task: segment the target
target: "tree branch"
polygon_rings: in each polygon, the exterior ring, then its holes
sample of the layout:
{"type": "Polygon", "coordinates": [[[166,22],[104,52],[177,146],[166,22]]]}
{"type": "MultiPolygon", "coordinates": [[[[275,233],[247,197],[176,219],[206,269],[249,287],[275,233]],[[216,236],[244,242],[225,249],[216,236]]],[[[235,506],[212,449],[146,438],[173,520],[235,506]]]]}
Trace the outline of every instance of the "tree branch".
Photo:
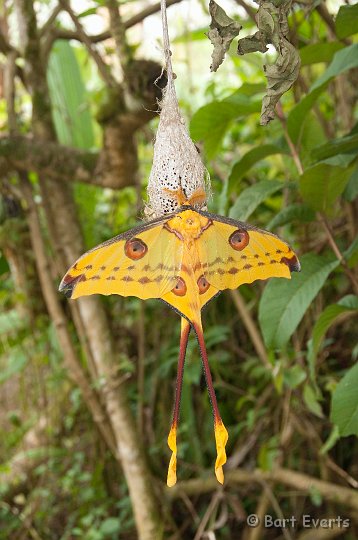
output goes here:
{"type": "MultiPolygon", "coordinates": [[[[320,480],[302,473],[282,468],[277,468],[271,471],[264,471],[260,469],[249,471],[243,469],[239,469],[232,471],[227,471],[225,475],[225,486],[231,486],[237,484],[247,484],[267,482],[279,483],[305,493],[311,492],[312,488],[319,491],[323,499],[329,502],[337,504],[341,504],[356,511],[358,510],[358,491],[337,485],[333,483],[320,480]]],[[[214,476],[208,471],[204,478],[179,482],[173,488],[166,488],[165,492],[169,499],[174,499],[179,498],[183,492],[188,496],[193,496],[211,492],[218,489],[218,483],[214,476]]]]}
{"type": "MultiPolygon", "coordinates": [[[[130,28],[142,22],[147,17],[156,13],[160,11],[160,1],[150,6],[149,6],[123,23],[125,30],[130,28]]],[[[81,37],[78,32],[60,28],[53,29],[52,42],[58,39],[64,39],[68,40],[72,39],[82,41],[81,37]]],[[[88,36],[92,43],[97,43],[108,39],[112,37],[109,29],[103,32],[92,36],[88,36]]],[[[167,0],[167,7],[169,7],[182,1],[183,0],[167,0]]]]}
{"type": "Polygon", "coordinates": [[[232,290],[230,292],[234,303],[253,344],[258,356],[267,369],[271,372],[272,371],[272,367],[268,359],[267,353],[259,331],[241,295],[238,290],[232,290]]]}
{"type": "MultiPolygon", "coordinates": [[[[0,52],[4,54],[5,56],[12,55],[15,60],[19,56],[19,52],[8,42],[0,27],[0,52]]],[[[17,75],[25,86],[25,80],[22,68],[21,68],[15,64],[16,77],[17,75]]]]}
{"type": "MultiPolygon", "coordinates": [[[[115,42],[116,50],[117,57],[121,67],[123,73],[125,73],[128,62],[130,58],[130,50],[127,43],[125,32],[125,27],[120,13],[118,4],[116,0],[106,0],[105,3],[109,13],[110,25],[110,31],[113,38],[115,42]]],[[[123,77],[124,81],[123,82],[125,85],[125,77],[123,77]]]]}
{"type": "Polygon", "coordinates": [[[39,33],[40,37],[41,37],[47,34],[51,29],[57,18],[57,17],[62,10],[63,9],[61,5],[59,3],[53,10],[46,22],[43,25],[41,29],[40,27],[39,33]]]}
{"type": "Polygon", "coordinates": [[[0,157],[7,162],[8,167],[22,171],[34,171],[62,181],[72,181],[77,180],[92,183],[96,183],[102,185],[100,179],[94,176],[98,155],[91,153],[67,147],[51,141],[44,142],[33,138],[22,136],[0,136],[0,157]]]}
{"type": "Polygon", "coordinates": [[[107,149],[104,149],[100,154],[63,146],[55,142],[49,141],[42,141],[28,137],[20,136],[0,136],[0,163],[4,163],[4,167],[0,167],[2,171],[14,169],[25,172],[33,171],[40,175],[44,175],[62,182],[73,182],[78,181],[115,189],[129,185],[133,179],[133,173],[134,165],[130,140],[127,140],[127,147],[123,144],[116,163],[108,164],[107,149]]]}
{"type": "Polygon", "coordinates": [[[243,8],[246,12],[248,16],[249,16],[252,20],[256,25],[256,10],[254,9],[243,0],[235,0],[237,4],[243,8]]]}
{"type": "Polygon", "coordinates": [[[60,3],[70,16],[76,28],[77,32],[80,37],[82,42],[86,45],[88,51],[97,65],[100,74],[105,83],[110,87],[116,87],[117,83],[110,73],[109,66],[106,65],[98,51],[94,48],[93,43],[89,37],[84,30],[82,26],[67,0],[60,0],[60,3]]]}

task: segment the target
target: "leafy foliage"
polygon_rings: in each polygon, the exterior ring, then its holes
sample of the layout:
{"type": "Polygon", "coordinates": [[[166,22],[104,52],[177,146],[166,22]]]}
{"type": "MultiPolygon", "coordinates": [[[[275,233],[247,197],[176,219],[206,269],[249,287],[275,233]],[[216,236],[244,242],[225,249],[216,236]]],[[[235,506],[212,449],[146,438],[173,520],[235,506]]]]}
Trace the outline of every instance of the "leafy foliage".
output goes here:
{"type": "MultiPolygon", "coordinates": [[[[300,78],[282,97],[277,116],[272,101],[269,108],[275,119],[265,127],[259,126],[265,82],[262,63],[277,65],[273,57],[263,60],[261,52],[248,53],[250,44],[260,51],[277,38],[277,20],[270,28],[267,12],[261,22],[272,36],[259,43],[257,37],[241,43],[248,54],[239,57],[228,49],[225,63],[211,79],[200,67],[209,63],[210,51],[203,32],[210,25],[207,13],[183,32],[179,19],[173,21],[173,63],[178,72],[177,88],[183,110],[192,110],[193,102],[201,104],[190,117],[190,134],[201,149],[212,180],[213,196],[208,208],[268,229],[288,241],[297,251],[303,270],[289,279],[241,286],[238,296],[223,293],[204,312],[208,352],[222,417],[229,430],[229,466],[250,479],[238,487],[229,481],[220,495],[209,493],[205,477],[214,460],[209,403],[195,338],[190,338],[184,377],[179,452],[183,499],[161,497],[167,512],[165,534],[191,538],[215,537],[222,540],[248,535],[244,517],[262,507],[262,490],[251,470],[271,472],[269,513],[287,516],[349,514],[352,523],[347,538],[355,538],[355,518],[345,498],[338,503],[324,491],[328,481],[332,494],[344,485],[353,501],[357,461],[358,410],[357,393],[357,223],[358,169],[357,160],[357,113],[354,107],[358,68],[357,5],[338,5],[321,19],[320,3],[314,1],[306,11],[307,3],[295,3],[287,24],[301,60],[300,78]],[[294,482],[287,485],[273,479],[277,467],[326,482],[308,492],[294,482]],[[196,478],[198,493],[185,492],[190,478],[196,478]]],[[[72,380],[55,330],[62,327],[45,306],[29,238],[27,206],[16,218],[9,211],[9,192],[23,204],[21,175],[11,169],[0,191],[0,334],[1,444],[0,484],[4,501],[0,506],[0,539],[20,537],[95,540],[136,538],[131,499],[121,469],[86,406],[84,396],[72,380]],[[31,472],[13,481],[11,474],[22,458],[31,472]],[[43,414],[46,428],[41,432],[38,427],[43,414]],[[37,442],[30,449],[28,439],[37,442]]],[[[154,481],[151,486],[156,494],[163,482],[169,454],[165,442],[170,421],[178,351],[179,323],[177,315],[160,302],[111,297],[100,299],[107,317],[108,335],[116,350],[119,389],[127,394],[154,481]]],[[[52,111],[58,139],[68,146],[96,151],[103,146],[93,109],[101,94],[113,95],[98,75],[93,57],[82,42],[55,40],[47,71],[52,111]]],[[[117,190],[87,184],[68,178],[88,248],[136,224],[151,163],[154,123],[136,134],[142,184],[133,179],[132,184],[117,190]]],[[[70,337],[92,390],[102,403],[109,389],[96,372],[86,341],[75,333],[77,307],[61,298],[60,303],[68,318],[70,337]]],[[[28,170],[50,263],[48,271],[56,288],[63,251],[51,243],[51,225],[42,209],[37,170],[28,170]]],[[[275,89],[275,72],[271,81],[276,97],[290,86],[297,73],[299,59],[282,49],[282,69],[275,89]]],[[[38,97],[21,84],[16,86],[20,130],[32,139],[28,110],[38,97]]],[[[78,16],[85,29],[89,18],[106,10],[107,2],[95,2],[78,16]]],[[[112,41],[94,46],[103,54],[108,68],[115,61],[112,41]]],[[[3,131],[9,127],[4,98],[0,98],[0,126],[3,131]]],[[[142,51],[134,33],[127,32],[132,54],[139,57],[142,51]]],[[[281,538],[281,530],[260,530],[264,539],[281,538]]],[[[53,27],[53,35],[66,35],[63,19],[53,27]]],[[[120,129],[118,119],[109,115],[110,130],[120,129]]],[[[251,31],[253,24],[245,15],[240,23],[251,31]]],[[[45,13],[47,3],[40,1],[35,9],[45,13]]],[[[17,69],[22,68],[22,58],[17,58],[17,69]]]]}

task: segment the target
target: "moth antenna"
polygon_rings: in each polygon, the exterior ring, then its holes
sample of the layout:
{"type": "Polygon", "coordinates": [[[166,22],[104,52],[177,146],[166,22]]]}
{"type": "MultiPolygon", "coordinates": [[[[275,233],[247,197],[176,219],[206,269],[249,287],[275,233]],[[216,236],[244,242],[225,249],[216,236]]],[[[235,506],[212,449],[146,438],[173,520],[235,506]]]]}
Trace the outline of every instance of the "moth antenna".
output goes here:
{"type": "Polygon", "coordinates": [[[189,335],[191,327],[189,322],[183,317],[181,319],[181,332],[179,354],[177,372],[176,388],[172,423],[168,438],[168,445],[172,453],[168,467],[167,484],[170,488],[176,483],[177,479],[176,471],[177,463],[177,448],[176,437],[180,411],[180,406],[182,387],[183,377],[185,358],[189,335]]]}
{"type": "Polygon", "coordinates": [[[217,456],[215,464],[215,474],[218,481],[222,484],[224,483],[224,479],[223,466],[227,460],[225,448],[228,440],[228,433],[224,425],[219,412],[215,391],[213,385],[211,373],[205,344],[201,321],[199,318],[199,322],[194,322],[194,329],[196,333],[203,365],[207,385],[214,416],[214,429],[216,445],[217,456]]]}

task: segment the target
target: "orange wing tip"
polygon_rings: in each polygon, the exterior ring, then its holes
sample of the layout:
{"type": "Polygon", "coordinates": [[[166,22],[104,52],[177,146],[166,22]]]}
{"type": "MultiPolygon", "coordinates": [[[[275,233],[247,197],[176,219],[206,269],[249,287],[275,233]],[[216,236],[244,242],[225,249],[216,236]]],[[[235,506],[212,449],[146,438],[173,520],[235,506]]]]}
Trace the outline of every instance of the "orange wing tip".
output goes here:
{"type": "Polygon", "coordinates": [[[176,469],[177,467],[177,455],[176,432],[176,427],[172,425],[168,438],[167,442],[169,447],[172,452],[172,454],[168,468],[167,483],[168,487],[171,487],[175,485],[177,481],[176,469]]]}
{"type": "Polygon", "coordinates": [[[228,433],[222,421],[216,422],[214,427],[215,435],[216,446],[217,456],[215,464],[215,472],[217,480],[222,484],[224,483],[224,475],[222,466],[226,463],[227,459],[225,448],[228,440],[228,433]]]}

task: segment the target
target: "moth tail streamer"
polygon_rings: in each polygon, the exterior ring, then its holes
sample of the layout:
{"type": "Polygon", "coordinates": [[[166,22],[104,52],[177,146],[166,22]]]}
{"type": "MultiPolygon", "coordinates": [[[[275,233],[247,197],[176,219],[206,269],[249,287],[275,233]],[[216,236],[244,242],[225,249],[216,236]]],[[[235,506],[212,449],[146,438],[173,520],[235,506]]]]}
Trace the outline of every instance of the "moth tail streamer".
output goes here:
{"type": "Polygon", "coordinates": [[[217,456],[215,464],[215,474],[218,481],[222,484],[224,483],[224,479],[223,466],[226,463],[227,459],[225,448],[228,440],[228,433],[221,419],[215,419],[214,430],[215,436],[217,456]]]}
{"type": "Polygon", "coordinates": [[[182,316],[181,323],[181,331],[179,355],[177,373],[177,377],[175,397],[173,416],[173,419],[167,442],[169,447],[172,452],[168,468],[167,481],[168,488],[176,485],[177,477],[176,473],[177,465],[177,441],[176,443],[177,428],[179,419],[180,405],[182,386],[185,357],[189,335],[191,327],[188,321],[182,316]]]}
{"type": "Polygon", "coordinates": [[[228,433],[221,418],[218,407],[215,391],[213,385],[211,373],[207,355],[202,326],[201,323],[195,323],[194,326],[197,337],[203,364],[206,381],[214,416],[214,428],[217,456],[215,464],[215,474],[218,481],[222,484],[224,483],[224,479],[223,466],[227,460],[226,452],[225,448],[228,440],[228,433]]]}

